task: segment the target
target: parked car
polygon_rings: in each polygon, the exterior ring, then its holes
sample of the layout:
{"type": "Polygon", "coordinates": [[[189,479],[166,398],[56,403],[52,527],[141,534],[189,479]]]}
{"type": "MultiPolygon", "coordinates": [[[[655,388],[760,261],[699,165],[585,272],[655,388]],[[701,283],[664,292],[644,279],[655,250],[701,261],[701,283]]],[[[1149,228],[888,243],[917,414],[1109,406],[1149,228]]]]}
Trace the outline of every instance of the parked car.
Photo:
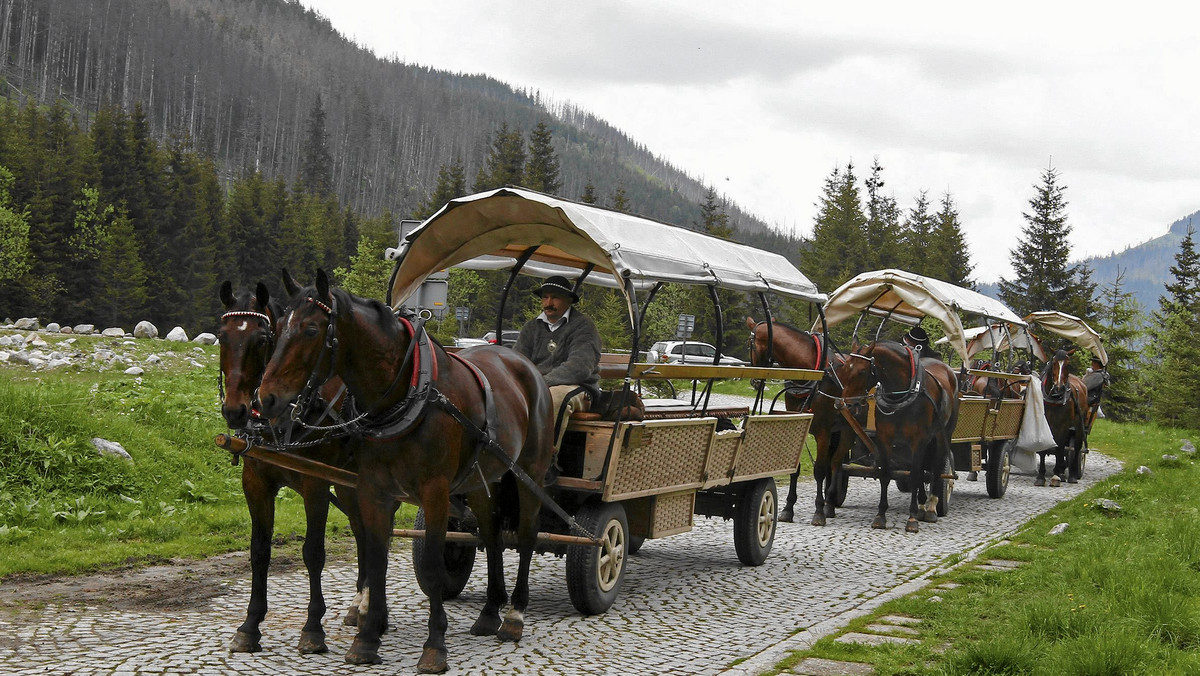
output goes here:
{"type": "Polygon", "coordinates": [[[486,340],[479,338],[455,338],[455,347],[464,348],[489,344],[486,340]]]}
{"type": "MultiPolygon", "coordinates": [[[[670,363],[680,363],[700,365],[712,365],[717,352],[715,347],[708,343],[692,341],[661,341],[655,343],[648,352],[647,362],[670,363]]],[[[738,358],[722,354],[719,365],[730,365],[745,366],[747,362],[738,358]]]]}
{"type": "MultiPolygon", "coordinates": [[[[516,344],[519,334],[519,330],[504,330],[502,333],[502,345],[506,347],[512,347],[516,344]]],[[[482,336],[482,340],[488,343],[493,344],[497,343],[495,331],[489,331],[482,336]]]]}

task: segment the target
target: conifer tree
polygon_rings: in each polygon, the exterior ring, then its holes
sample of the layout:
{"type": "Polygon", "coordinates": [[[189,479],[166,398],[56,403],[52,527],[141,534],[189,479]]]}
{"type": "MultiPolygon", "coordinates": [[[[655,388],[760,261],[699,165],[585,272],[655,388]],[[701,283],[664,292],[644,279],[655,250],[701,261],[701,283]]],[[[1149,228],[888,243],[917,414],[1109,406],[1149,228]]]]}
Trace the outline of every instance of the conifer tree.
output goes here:
{"type": "Polygon", "coordinates": [[[936,218],[929,210],[929,203],[926,191],[921,191],[907,215],[902,228],[900,246],[902,253],[900,268],[918,274],[935,277],[934,262],[925,249],[933,237],[933,233],[937,223],[936,218]]]}
{"type": "Polygon", "coordinates": [[[1194,231],[1189,218],[1186,234],[1175,257],[1175,264],[1168,269],[1173,279],[1165,284],[1167,295],[1159,297],[1159,312],[1164,315],[1180,310],[1200,311],[1200,255],[1196,251],[1193,237],[1194,231]]]}
{"type": "Polygon", "coordinates": [[[0,288],[8,286],[26,274],[31,268],[29,240],[28,208],[18,210],[11,197],[15,180],[11,171],[0,164],[0,288]]]}
{"type": "Polygon", "coordinates": [[[865,243],[863,234],[866,220],[861,208],[853,163],[847,163],[844,173],[836,166],[826,179],[814,223],[813,233],[806,249],[801,251],[802,270],[820,289],[826,291],[832,290],[858,273],[868,269],[864,264],[865,243]]]}
{"type": "Polygon", "coordinates": [[[725,200],[719,198],[714,187],[710,185],[705,190],[704,201],[701,205],[701,212],[702,220],[700,224],[700,230],[710,235],[726,239],[730,239],[733,233],[733,229],[729,223],[728,215],[725,210],[725,200]]]}
{"type": "Polygon", "coordinates": [[[525,176],[524,185],[528,188],[549,194],[556,195],[561,188],[560,171],[560,163],[552,144],[552,133],[545,121],[539,121],[535,129],[530,135],[528,160],[525,166],[525,176]]]}
{"type": "Polygon", "coordinates": [[[418,220],[423,220],[430,217],[450,201],[466,195],[466,185],[465,172],[461,160],[456,157],[448,164],[443,164],[440,169],[435,189],[428,198],[412,213],[411,218],[418,220]]]}
{"type": "Polygon", "coordinates": [[[1102,408],[1108,418],[1121,422],[1146,419],[1146,412],[1142,402],[1146,401],[1141,352],[1137,347],[1144,337],[1142,311],[1133,294],[1124,290],[1124,271],[1118,270],[1113,283],[1104,286],[1101,295],[1099,322],[1097,328],[1102,337],[1109,361],[1106,368],[1112,380],[1106,388],[1102,408]]]}
{"type": "Polygon", "coordinates": [[[1153,365],[1149,368],[1150,376],[1151,410],[1153,419],[1163,425],[1195,428],[1200,427],[1200,406],[1195,397],[1195,384],[1200,381],[1200,342],[1195,339],[1195,327],[1200,319],[1200,310],[1197,306],[1198,272],[1196,255],[1190,226],[1170,269],[1173,280],[1164,285],[1168,294],[1159,298],[1159,309],[1153,316],[1149,353],[1153,365]]]}
{"type": "Polygon", "coordinates": [[[99,316],[87,317],[89,321],[106,320],[116,326],[131,326],[143,317],[148,299],[146,271],[141,258],[136,232],[131,221],[123,210],[117,209],[109,223],[107,234],[99,259],[99,274],[97,282],[100,292],[94,309],[99,316]]]}
{"type": "Polygon", "coordinates": [[[589,181],[584,188],[584,192],[580,198],[581,202],[589,204],[597,204],[598,198],[593,183],[589,181]]]}
{"type": "Polygon", "coordinates": [[[623,184],[619,184],[614,193],[610,201],[610,208],[619,212],[628,213],[630,210],[630,203],[623,184]]]}
{"type": "Polygon", "coordinates": [[[936,274],[930,275],[965,288],[975,289],[975,284],[971,279],[972,267],[969,250],[959,219],[959,215],[951,194],[947,191],[942,197],[940,209],[935,218],[935,225],[928,247],[925,251],[931,265],[936,266],[936,274]]]}
{"type": "Polygon", "coordinates": [[[899,267],[902,260],[900,245],[900,214],[895,198],[882,193],[885,182],[882,176],[883,168],[876,157],[870,174],[865,183],[867,190],[867,200],[866,219],[864,225],[865,259],[863,269],[879,269],[899,267]]]}
{"type": "Polygon", "coordinates": [[[328,133],[326,126],[326,113],[323,107],[321,95],[318,93],[308,116],[305,139],[302,149],[300,170],[296,185],[297,189],[308,194],[324,197],[332,193],[333,187],[333,161],[329,146],[328,133]]]}
{"type": "Polygon", "coordinates": [[[519,129],[510,130],[506,121],[496,133],[490,145],[490,153],[477,175],[474,187],[476,193],[501,188],[507,185],[519,185],[524,178],[526,158],[524,140],[519,129]]]}
{"type": "Polygon", "coordinates": [[[1030,211],[1022,214],[1026,222],[1016,248],[1010,250],[1010,258],[1015,274],[1014,279],[1000,279],[1000,299],[1021,316],[1037,310],[1058,310],[1075,315],[1086,320],[1090,317],[1094,284],[1090,282],[1090,271],[1083,265],[1069,265],[1071,225],[1067,224],[1065,187],[1059,184],[1057,171],[1051,167],[1043,172],[1041,185],[1035,186],[1036,194],[1029,202],[1030,211]]]}

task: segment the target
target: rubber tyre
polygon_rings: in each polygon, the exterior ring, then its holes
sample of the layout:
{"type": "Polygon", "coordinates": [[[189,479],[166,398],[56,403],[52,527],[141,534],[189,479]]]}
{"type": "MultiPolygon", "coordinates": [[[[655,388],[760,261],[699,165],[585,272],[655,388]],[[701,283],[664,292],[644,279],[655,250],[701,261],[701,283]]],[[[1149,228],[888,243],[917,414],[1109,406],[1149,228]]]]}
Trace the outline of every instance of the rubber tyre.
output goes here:
{"type": "Polygon", "coordinates": [[[631,535],[629,539],[627,550],[628,554],[632,555],[637,553],[645,542],[646,538],[642,536],[633,536],[631,535]]]}
{"type": "MultiPolygon", "coordinates": [[[[953,478],[949,479],[943,479],[939,477],[933,481],[933,494],[938,497],[936,512],[939,517],[944,517],[948,515],[955,480],[953,478]]],[[[942,473],[951,475],[954,473],[952,454],[947,454],[942,473]]]]}
{"type": "MultiPolygon", "coordinates": [[[[442,595],[443,601],[457,598],[465,588],[470,578],[476,558],[477,550],[475,546],[446,542],[444,549],[443,558],[446,574],[442,595]]],[[[412,551],[415,576],[421,589],[428,596],[427,585],[428,581],[422,573],[418,562],[423,553],[425,542],[424,538],[413,538],[412,551]]],[[[425,530],[425,517],[423,508],[418,508],[414,523],[414,530],[425,530]]],[[[449,530],[454,531],[460,528],[458,520],[451,518],[448,525],[449,530]]]]}
{"type": "Polygon", "coordinates": [[[827,495],[826,500],[838,508],[843,506],[847,496],[850,476],[846,471],[838,471],[839,478],[832,487],[834,490],[832,496],[827,495]]]}
{"type": "Polygon", "coordinates": [[[986,489],[989,497],[997,499],[1004,495],[1008,486],[1011,473],[1011,463],[1012,451],[1015,446],[1015,440],[999,440],[992,443],[988,455],[986,469],[986,489]]]}
{"type": "Polygon", "coordinates": [[[764,562],[772,549],[775,534],[778,503],[776,485],[772,478],[764,478],[749,484],[741,494],[735,507],[734,522],[734,542],[737,555],[740,561],[749,566],[758,566],[764,562]]]}
{"type": "Polygon", "coordinates": [[[573,606],[583,615],[594,615],[606,612],[615,602],[623,582],[630,539],[627,518],[622,504],[597,502],[584,505],[575,516],[577,522],[601,541],[601,546],[575,545],[568,548],[566,556],[566,578],[569,595],[573,606]]]}
{"type": "Polygon", "coordinates": [[[1089,449],[1085,448],[1081,449],[1078,464],[1078,469],[1079,473],[1078,478],[1082,479],[1085,475],[1085,471],[1088,454],[1089,449]]]}

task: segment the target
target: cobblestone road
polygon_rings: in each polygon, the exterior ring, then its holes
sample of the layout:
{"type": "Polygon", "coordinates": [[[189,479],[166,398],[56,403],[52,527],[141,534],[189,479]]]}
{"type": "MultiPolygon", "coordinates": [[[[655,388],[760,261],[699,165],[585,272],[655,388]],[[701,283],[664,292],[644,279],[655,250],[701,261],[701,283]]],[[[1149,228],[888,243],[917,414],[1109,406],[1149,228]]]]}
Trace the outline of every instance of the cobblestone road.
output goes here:
{"type": "MultiPolygon", "coordinates": [[[[871,530],[879,484],[852,478],[847,503],[825,529],[801,523],[781,524],[768,562],[757,568],[742,567],[735,556],[731,523],[698,517],[694,531],[646,543],[638,555],[631,557],[620,598],[606,614],[585,618],[574,612],[567,595],[564,561],[548,555],[534,557],[531,601],[523,640],[517,645],[469,635],[468,630],[483,602],[482,557],[470,584],[460,598],[448,603],[451,674],[750,674],[772,663],[798,630],[827,631],[899,587],[908,589],[949,557],[1014,532],[1022,523],[1115,471],[1118,464],[1093,451],[1084,482],[1059,488],[1033,488],[1031,475],[1014,475],[1003,500],[988,499],[983,482],[957,481],[950,516],[912,536],[903,532],[904,503],[893,488],[889,530],[871,530]]],[[[271,610],[263,627],[262,653],[230,655],[226,645],[243,617],[249,591],[248,574],[201,611],[163,614],[53,604],[15,616],[0,616],[0,673],[9,674],[406,674],[413,673],[425,633],[426,605],[413,577],[408,541],[397,541],[389,571],[389,599],[392,627],[382,644],[383,666],[351,667],[342,660],[355,632],[339,620],[353,593],[354,566],[337,562],[326,570],[328,654],[300,656],[295,651],[308,595],[303,569],[270,578],[271,610]]],[[[813,484],[802,484],[798,515],[811,514],[813,484]]]]}

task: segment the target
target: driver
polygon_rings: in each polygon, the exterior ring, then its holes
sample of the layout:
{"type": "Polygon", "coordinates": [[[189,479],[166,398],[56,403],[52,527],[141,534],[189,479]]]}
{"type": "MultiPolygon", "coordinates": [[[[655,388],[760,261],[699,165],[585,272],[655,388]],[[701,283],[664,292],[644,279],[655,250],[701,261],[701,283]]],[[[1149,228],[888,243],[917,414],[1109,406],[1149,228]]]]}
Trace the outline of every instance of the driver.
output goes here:
{"type": "Polygon", "coordinates": [[[551,276],[533,293],[541,299],[542,313],[525,323],[521,329],[514,349],[532,360],[543,375],[550,389],[557,431],[555,442],[556,448],[572,412],[589,410],[590,393],[597,391],[601,345],[599,334],[592,320],[572,306],[580,299],[564,276],[551,276]]]}
{"type": "Polygon", "coordinates": [[[919,357],[943,360],[939,352],[931,348],[928,333],[919,326],[914,326],[903,337],[903,343],[911,348],[915,350],[919,350],[919,357]]]}

